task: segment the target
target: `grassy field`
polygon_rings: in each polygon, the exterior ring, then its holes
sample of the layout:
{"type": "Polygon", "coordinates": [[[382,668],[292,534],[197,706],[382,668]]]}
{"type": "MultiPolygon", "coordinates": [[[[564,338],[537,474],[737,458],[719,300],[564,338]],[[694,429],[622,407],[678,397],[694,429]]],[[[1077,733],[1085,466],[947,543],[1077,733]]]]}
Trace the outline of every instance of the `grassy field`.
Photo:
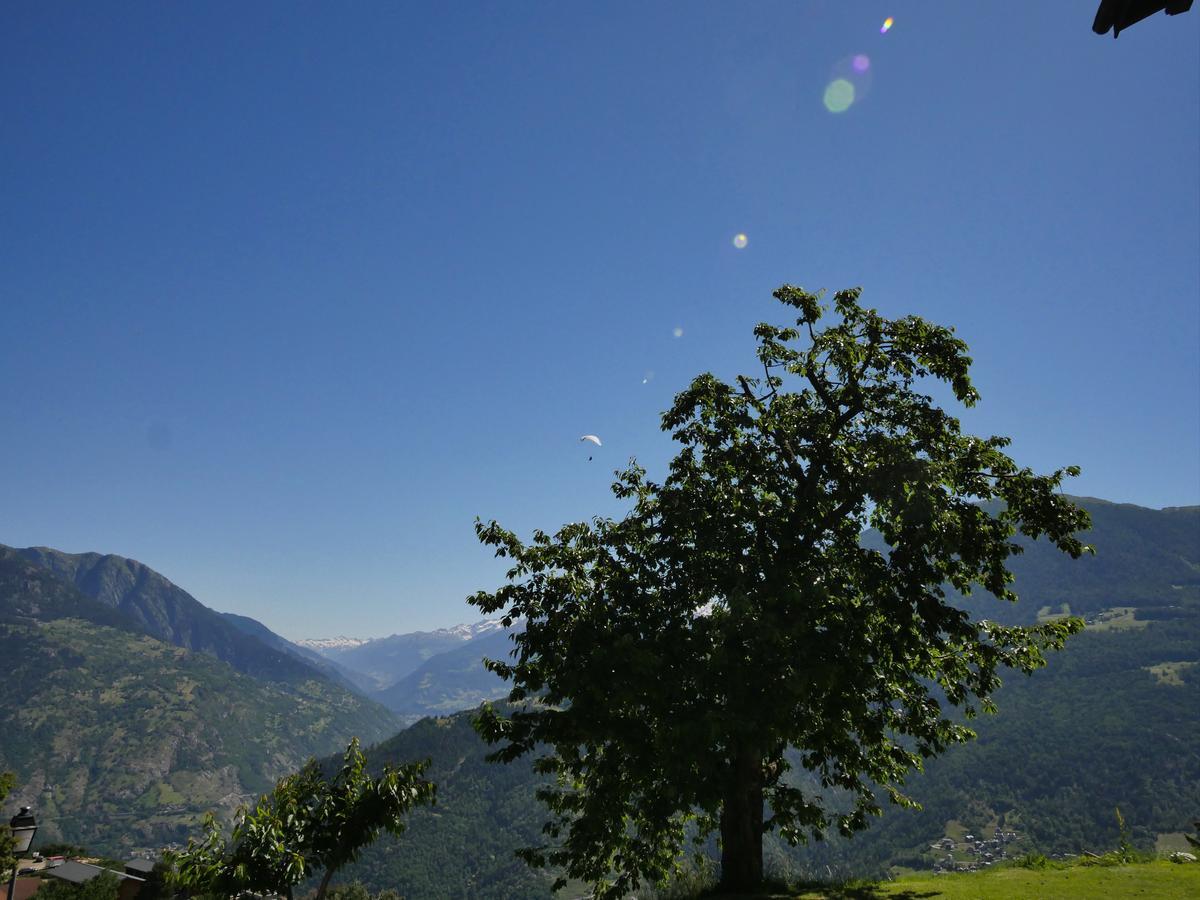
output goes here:
{"type": "Polygon", "coordinates": [[[1182,676],[1184,671],[1197,665],[1197,661],[1177,661],[1175,662],[1166,662],[1146,667],[1158,680],[1160,684],[1183,686],[1184,682],[1182,676]]]}
{"type": "MultiPolygon", "coordinates": [[[[1200,897],[1200,864],[1180,864],[1159,862],[1112,866],[1074,866],[1047,869],[1001,868],[981,872],[938,876],[912,876],[881,884],[813,889],[766,895],[757,900],[912,900],[1070,900],[1104,899],[1177,900],[1200,897]]],[[[714,895],[708,900],[722,900],[714,895]]]]}
{"type": "Polygon", "coordinates": [[[787,895],[790,900],[977,900],[1083,900],[1087,898],[1158,900],[1181,900],[1200,897],[1200,864],[1178,864],[1162,861],[1129,865],[1075,865],[1060,869],[1001,869],[957,875],[915,876],[874,886],[821,889],[787,895]]]}
{"type": "Polygon", "coordinates": [[[1148,621],[1136,619],[1134,607],[1115,607],[1098,614],[1093,622],[1087,625],[1088,630],[1098,632],[1136,628],[1145,628],[1149,623],[1148,621]]]}

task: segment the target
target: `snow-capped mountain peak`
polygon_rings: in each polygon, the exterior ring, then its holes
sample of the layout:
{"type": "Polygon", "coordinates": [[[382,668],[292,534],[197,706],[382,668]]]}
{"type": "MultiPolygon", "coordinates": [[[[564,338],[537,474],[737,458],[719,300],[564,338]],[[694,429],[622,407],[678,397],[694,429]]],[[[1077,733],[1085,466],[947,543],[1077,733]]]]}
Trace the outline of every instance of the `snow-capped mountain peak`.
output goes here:
{"type": "Polygon", "coordinates": [[[349,649],[368,643],[369,639],[363,639],[341,636],[332,638],[298,639],[292,643],[320,652],[324,650],[349,649]]]}
{"type": "Polygon", "coordinates": [[[397,633],[385,638],[360,639],[341,636],[330,638],[301,639],[293,642],[296,644],[320,652],[350,650],[367,644],[414,636],[450,638],[467,641],[505,629],[501,618],[460,624],[427,632],[397,633]]]}
{"type": "Polygon", "coordinates": [[[505,629],[501,618],[491,620],[484,620],[470,624],[460,624],[439,631],[459,637],[463,640],[470,640],[480,636],[505,629]]]}

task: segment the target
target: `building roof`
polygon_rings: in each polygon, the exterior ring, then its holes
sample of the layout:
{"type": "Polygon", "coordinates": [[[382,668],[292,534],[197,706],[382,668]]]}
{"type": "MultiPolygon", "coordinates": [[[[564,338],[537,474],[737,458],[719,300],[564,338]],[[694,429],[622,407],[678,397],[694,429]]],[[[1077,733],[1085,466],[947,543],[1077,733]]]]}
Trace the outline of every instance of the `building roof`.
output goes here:
{"type": "Polygon", "coordinates": [[[154,860],[144,859],[139,858],[126,861],[125,866],[126,872],[132,874],[149,874],[153,869],[156,864],[154,860]]]}
{"type": "Polygon", "coordinates": [[[140,881],[145,880],[125,873],[106,869],[95,865],[74,860],[68,860],[57,866],[45,870],[46,874],[74,883],[81,884],[89,881],[107,871],[122,880],[129,879],[140,881]]]}

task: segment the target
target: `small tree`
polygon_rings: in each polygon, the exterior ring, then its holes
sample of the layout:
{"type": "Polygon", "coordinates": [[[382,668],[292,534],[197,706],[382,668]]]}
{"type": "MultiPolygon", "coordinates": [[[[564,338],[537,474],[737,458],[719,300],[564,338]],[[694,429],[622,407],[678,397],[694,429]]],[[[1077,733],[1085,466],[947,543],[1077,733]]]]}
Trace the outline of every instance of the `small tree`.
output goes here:
{"type": "Polygon", "coordinates": [[[118,900],[120,888],[120,878],[111,871],[103,871],[95,877],[79,884],[52,877],[44,878],[38,888],[37,895],[44,900],[118,900]]]}
{"type": "Polygon", "coordinates": [[[553,535],[537,530],[528,544],[494,522],[475,524],[480,540],[513,561],[505,586],[470,598],[487,615],[502,611],[506,625],[525,619],[510,661],[489,661],[490,669],[512,682],[510,715],[485,707],[476,724],[502,762],[533,752],[535,769],[556,777],[539,795],[551,809],[547,844],[520,851],[531,865],[553,864],[612,898],[669,873],[680,853],[689,818],[703,835],[720,830],[722,889],[753,890],[762,880],[762,835],[773,828],[792,843],[823,835],[830,827],[851,835],[881,811],[876,795],[915,807],[899,788],[922,761],[973,735],[943,708],[989,709],[1001,666],[1032,672],[1083,623],[1074,618],[1021,629],[972,620],[946,596],[947,584],[965,594],[978,585],[1002,600],[1015,600],[1005,560],[1021,550],[1012,535],[1045,536],[1073,558],[1088,549],[1074,535],[1089,519],[1058,492],[1071,467],[1042,476],[1016,466],[1004,452],[1008,439],[972,437],[922,389],[940,380],[965,407],[976,403],[965,344],[949,330],[913,317],[891,320],[859,305],[858,289],[835,295],[836,324],[816,330],[826,310],[816,295],[785,285],[774,296],[799,314],[793,327],[757,326],[760,375],[725,383],[709,373],[697,377],[662,418],[680,448],[661,484],[634,463],[618,475],[612,491],[633,504],[625,518],[568,524],[553,535]],[[785,779],[789,744],[826,790],[806,793],[785,779]],[[866,528],[874,527],[888,547],[872,550],[861,541],[866,528]]]}
{"type": "Polygon", "coordinates": [[[323,873],[316,900],[324,897],[334,873],[353,860],[384,831],[399,835],[406,829],[402,818],[414,805],[434,803],[436,786],[420,777],[429,763],[410,764],[396,768],[388,766],[379,778],[370,777],[357,738],[346,749],[341,769],[329,780],[314,759],[298,772],[281,779],[270,795],[263,795],[253,809],[242,809],[228,841],[211,815],[206,818],[204,837],[198,842],[190,840],[186,850],[167,856],[174,869],[174,883],[195,892],[231,898],[244,892],[271,893],[291,898],[294,885],[318,872],[323,873]]]}
{"type": "MultiPolygon", "coordinates": [[[[10,827],[5,817],[0,823],[0,857],[6,862],[0,873],[6,875],[10,874],[8,862],[12,860],[12,854],[13,840],[10,827]]],[[[0,804],[3,804],[16,782],[14,773],[4,770],[0,775],[0,804]]]]}

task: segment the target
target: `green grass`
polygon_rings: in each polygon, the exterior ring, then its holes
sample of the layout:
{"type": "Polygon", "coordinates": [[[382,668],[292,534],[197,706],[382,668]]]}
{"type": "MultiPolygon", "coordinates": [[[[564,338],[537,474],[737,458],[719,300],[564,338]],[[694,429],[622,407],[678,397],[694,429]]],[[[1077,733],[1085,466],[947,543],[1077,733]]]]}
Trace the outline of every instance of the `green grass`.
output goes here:
{"type": "MultiPolygon", "coordinates": [[[[986,871],[938,876],[928,875],[912,876],[880,884],[852,883],[835,887],[816,887],[759,895],[755,900],[919,900],[1085,900],[1089,898],[1153,900],[1179,900],[1190,897],[1200,897],[1200,864],[1178,864],[1161,861],[1124,865],[1073,865],[1040,869],[1013,867],[994,868],[986,871]]],[[[710,895],[707,900],[727,900],[719,895],[710,895]]]]}
{"type": "Polygon", "coordinates": [[[1178,686],[1183,686],[1184,682],[1181,674],[1188,669],[1197,665],[1197,661],[1175,661],[1173,662],[1165,662],[1144,668],[1157,678],[1159,684],[1178,686]]]}
{"type": "Polygon", "coordinates": [[[1097,614],[1095,621],[1087,626],[1090,631],[1098,632],[1139,628],[1145,628],[1150,622],[1137,619],[1135,608],[1131,607],[1115,607],[1097,614]]]}
{"type": "Polygon", "coordinates": [[[1042,623],[1066,617],[1071,615],[1071,610],[1068,603],[1062,603],[1056,607],[1046,606],[1042,606],[1037,613],[1037,622],[1042,623]]]}

